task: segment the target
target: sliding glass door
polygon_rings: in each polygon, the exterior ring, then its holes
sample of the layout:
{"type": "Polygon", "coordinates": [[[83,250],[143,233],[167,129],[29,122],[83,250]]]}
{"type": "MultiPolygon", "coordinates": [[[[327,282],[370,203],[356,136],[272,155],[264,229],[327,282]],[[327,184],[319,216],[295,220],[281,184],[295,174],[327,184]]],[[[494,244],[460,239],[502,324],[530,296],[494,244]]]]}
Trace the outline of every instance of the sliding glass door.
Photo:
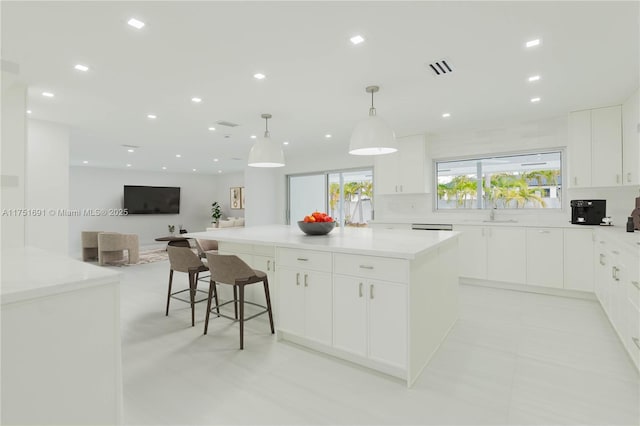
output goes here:
{"type": "Polygon", "coordinates": [[[373,207],[372,200],[373,188],[372,169],[360,169],[356,170],[341,170],[314,174],[300,175],[288,175],[289,186],[288,199],[289,223],[294,223],[314,211],[318,210],[326,212],[336,220],[338,226],[367,226],[373,215],[373,207]]]}

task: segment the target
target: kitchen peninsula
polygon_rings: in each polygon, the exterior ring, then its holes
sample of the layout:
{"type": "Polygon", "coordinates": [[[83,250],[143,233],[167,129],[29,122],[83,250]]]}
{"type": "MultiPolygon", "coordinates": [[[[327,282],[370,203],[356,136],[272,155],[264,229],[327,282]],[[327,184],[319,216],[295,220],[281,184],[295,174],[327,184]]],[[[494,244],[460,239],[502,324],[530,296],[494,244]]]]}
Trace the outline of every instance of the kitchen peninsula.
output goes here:
{"type": "MultiPolygon", "coordinates": [[[[457,232],[438,231],[426,232],[362,228],[338,228],[325,236],[306,236],[295,226],[271,225],[185,234],[186,237],[218,240],[220,254],[236,254],[253,267],[269,274],[278,337],[361,365],[406,380],[408,387],[414,382],[446,336],[458,317],[457,232]]],[[[259,298],[259,293],[247,297],[259,298]]]]}

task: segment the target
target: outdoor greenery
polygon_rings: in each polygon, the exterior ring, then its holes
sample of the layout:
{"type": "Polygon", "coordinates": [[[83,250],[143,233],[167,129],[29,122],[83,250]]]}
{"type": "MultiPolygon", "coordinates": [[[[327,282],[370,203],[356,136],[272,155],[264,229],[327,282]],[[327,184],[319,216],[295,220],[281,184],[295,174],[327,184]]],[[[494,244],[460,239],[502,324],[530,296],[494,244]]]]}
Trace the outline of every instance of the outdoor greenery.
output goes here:
{"type": "MultiPolygon", "coordinates": [[[[372,198],[373,194],[373,181],[362,181],[360,182],[350,182],[344,183],[343,187],[345,204],[345,220],[347,225],[354,223],[364,223],[365,221],[363,216],[362,205],[363,200],[372,198]],[[351,211],[358,212],[359,222],[354,222],[354,221],[350,213],[351,211]],[[352,210],[351,203],[355,200],[356,204],[352,210]]],[[[340,188],[338,183],[331,183],[329,189],[329,205],[332,217],[335,213],[340,196],[340,188]]]]}
{"type": "MultiPolygon", "coordinates": [[[[561,170],[536,170],[519,174],[513,173],[500,173],[492,175],[490,179],[490,185],[486,187],[486,181],[484,180],[483,196],[487,205],[503,208],[522,208],[529,203],[544,208],[546,204],[542,195],[542,186],[557,186],[561,170]]],[[[464,175],[454,176],[450,182],[438,184],[438,198],[444,200],[455,201],[456,208],[469,208],[477,198],[478,182],[476,178],[464,175]]]]}

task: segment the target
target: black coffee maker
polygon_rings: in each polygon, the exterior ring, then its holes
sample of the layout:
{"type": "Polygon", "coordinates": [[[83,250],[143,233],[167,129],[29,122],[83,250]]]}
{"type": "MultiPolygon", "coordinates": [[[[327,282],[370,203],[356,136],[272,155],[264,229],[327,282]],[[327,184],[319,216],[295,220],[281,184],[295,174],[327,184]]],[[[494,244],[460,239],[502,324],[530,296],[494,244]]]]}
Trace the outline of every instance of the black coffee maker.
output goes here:
{"type": "Polygon", "coordinates": [[[571,224],[590,225],[599,225],[606,216],[606,200],[570,200],[571,212],[571,224]]]}

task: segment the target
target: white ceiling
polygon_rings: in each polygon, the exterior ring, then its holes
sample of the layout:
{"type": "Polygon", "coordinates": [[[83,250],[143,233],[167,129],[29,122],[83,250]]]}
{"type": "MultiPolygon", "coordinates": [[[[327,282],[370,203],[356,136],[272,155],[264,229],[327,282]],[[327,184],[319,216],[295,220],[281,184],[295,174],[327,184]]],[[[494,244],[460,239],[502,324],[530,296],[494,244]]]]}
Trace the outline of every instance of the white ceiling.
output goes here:
{"type": "Polygon", "coordinates": [[[108,2],[2,2],[2,59],[19,64],[20,78],[28,84],[28,106],[33,118],[65,123],[72,127],[71,164],[123,168],[129,163],[132,169],[176,171],[210,173],[244,170],[253,135],[265,131],[261,113],[272,113],[269,128],[273,139],[291,142],[284,150],[288,163],[315,150],[346,152],[353,124],[367,115],[370,98],[363,88],[374,83],[382,88],[374,99],[379,114],[395,129],[397,136],[474,129],[564,115],[571,110],[621,103],[639,84],[639,2],[108,2]],[[437,78],[426,64],[445,58],[455,71],[437,78]],[[125,23],[133,16],[147,24],[139,31],[125,23]],[[213,124],[220,119],[241,124],[233,129],[213,124]],[[367,41],[354,47],[348,39],[360,33],[367,41]],[[541,46],[526,50],[525,41],[541,38],[541,46]],[[86,74],[72,69],[79,62],[91,68],[86,74]],[[128,153],[122,144],[141,146],[134,154],[128,153]],[[526,77],[539,73],[542,80],[530,84],[526,77]],[[199,105],[189,101],[194,95],[204,99],[199,105]],[[260,81],[253,78],[256,71],[268,76],[260,81]],[[42,91],[54,92],[55,98],[43,98],[42,91]],[[145,118],[150,112],[159,116],[155,121],[145,118]],[[538,104],[529,102],[534,95],[542,98],[538,104]],[[445,111],[452,114],[447,120],[440,117],[445,111]]]}

